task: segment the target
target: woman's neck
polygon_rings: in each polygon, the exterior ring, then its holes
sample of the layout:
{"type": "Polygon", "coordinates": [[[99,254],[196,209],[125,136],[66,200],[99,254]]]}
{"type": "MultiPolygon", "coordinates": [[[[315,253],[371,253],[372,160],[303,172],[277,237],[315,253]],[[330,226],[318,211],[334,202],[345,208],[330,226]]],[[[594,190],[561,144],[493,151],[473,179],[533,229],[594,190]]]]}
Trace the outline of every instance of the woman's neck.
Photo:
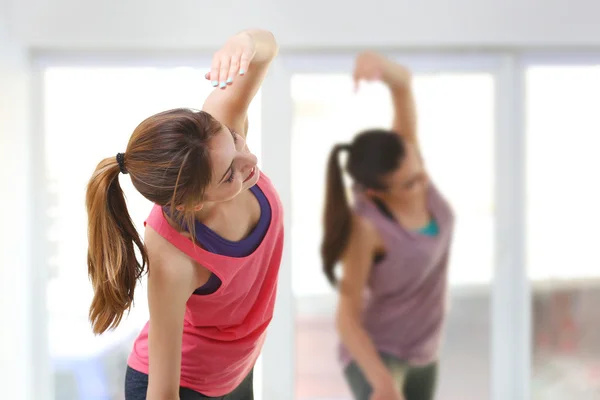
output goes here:
{"type": "Polygon", "coordinates": [[[427,207],[426,202],[424,197],[418,196],[408,199],[400,199],[394,196],[388,196],[385,195],[377,197],[387,206],[387,208],[395,214],[406,215],[412,215],[426,211],[427,211],[427,207]]]}
{"type": "Polygon", "coordinates": [[[224,205],[229,202],[208,202],[203,204],[203,206],[200,210],[196,211],[194,216],[196,220],[202,223],[206,223],[208,221],[212,220],[225,213],[225,209],[224,205]]]}

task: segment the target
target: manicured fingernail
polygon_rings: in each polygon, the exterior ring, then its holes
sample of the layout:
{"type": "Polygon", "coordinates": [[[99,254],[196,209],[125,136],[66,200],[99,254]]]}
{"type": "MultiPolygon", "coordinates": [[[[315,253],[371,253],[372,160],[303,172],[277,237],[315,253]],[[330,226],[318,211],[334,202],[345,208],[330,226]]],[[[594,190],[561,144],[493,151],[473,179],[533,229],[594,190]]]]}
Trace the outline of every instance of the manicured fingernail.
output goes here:
{"type": "Polygon", "coordinates": [[[233,81],[233,79],[232,78],[228,78],[226,82],[227,83],[232,83],[233,81]]]}
{"type": "Polygon", "coordinates": [[[244,75],[245,71],[244,69],[240,69],[239,73],[240,75],[244,75]]]}
{"type": "Polygon", "coordinates": [[[224,88],[226,85],[226,83],[225,82],[221,82],[220,84],[220,88],[224,88]]]}
{"type": "Polygon", "coordinates": [[[211,81],[212,86],[214,87],[218,86],[218,81],[216,80],[212,80],[214,81],[211,81]]]}

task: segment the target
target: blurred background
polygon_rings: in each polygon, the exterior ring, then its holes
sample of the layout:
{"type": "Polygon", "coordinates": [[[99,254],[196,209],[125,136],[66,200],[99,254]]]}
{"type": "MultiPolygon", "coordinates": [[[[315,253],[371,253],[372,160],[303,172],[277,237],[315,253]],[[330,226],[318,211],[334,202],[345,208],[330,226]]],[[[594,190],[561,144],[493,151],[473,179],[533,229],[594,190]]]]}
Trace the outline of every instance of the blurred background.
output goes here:
{"type": "MultiPolygon", "coordinates": [[[[123,400],[124,370],[132,341],[148,318],[144,283],[138,291],[135,307],[117,330],[94,337],[86,317],[92,293],[87,277],[84,187],[98,161],[125,149],[130,133],[141,120],[156,112],[175,107],[200,108],[211,88],[204,79],[212,53],[232,33],[251,26],[273,30],[281,51],[250,111],[249,147],[259,156],[261,167],[274,181],[286,208],[287,238],[275,317],[256,374],[257,400],[351,400],[336,359],[336,335],[333,324],[335,296],[320,273],[319,244],[326,154],[334,143],[348,140],[361,128],[390,125],[392,110],[385,87],[374,83],[353,95],[350,74],[354,56],[360,49],[377,49],[414,70],[422,148],[432,176],[453,205],[458,219],[450,266],[451,306],[442,355],[438,400],[543,400],[600,399],[600,253],[596,249],[600,219],[600,156],[600,3],[596,0],[525,0],[317,1],[289,2],[270,0],[211,2],[186,0],[150,1],[0,0],[0,399],[19,400],[123,400]]],[[[141,227],[151,205],[134,191],[126,177],[124,187],[134,221],[141,227]]]]}

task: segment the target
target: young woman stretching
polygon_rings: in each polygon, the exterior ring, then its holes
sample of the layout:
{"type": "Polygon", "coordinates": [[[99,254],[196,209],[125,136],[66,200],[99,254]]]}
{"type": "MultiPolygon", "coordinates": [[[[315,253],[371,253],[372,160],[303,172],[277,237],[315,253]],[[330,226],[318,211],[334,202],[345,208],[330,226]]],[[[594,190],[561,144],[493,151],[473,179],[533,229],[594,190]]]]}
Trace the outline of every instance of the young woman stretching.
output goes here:
{"type": "Polygon", "coordinates": [[[322,249],[324,272],[332,284],[337,284],[334,266],[342,260],[343,272],[339,286],[337,325],[342,344],[341,355],[348,383],[356,400],[432,400],[434,396],[439,342],[445,315],[448,258],[454,223],[451,208],[427,176],[417,143],[415,107],[409,70],[377,54],[369,52],[358,55],[353,76],[357,84],[362,80],[382,80],[390,88],[395,114],[392,130],[376,129],[359,133],[350,144],[338,144],[332,150],[328,164],[322,249]],[[341,151],[348,154],[346,170],[354,181],[354,203],[351,209],[347,199],[338,158],[341,151]]]}
{"type": "Polygon", "coordinates": [[[258,170],[256,158],[246,146],[248,106],[257,92],[278,49],[272,33],[260,30],[248,30],[232,36],[214,56],[211,71],[204,76],[216,87],[199,111],[184,109],[169,110],[149,117],[135,129],[124,152],[100,162],[88,185],[87,198],[89,248],[88,263],[94,294],[90,315],[94,332],[101,333],[117,326],[132,303],[137,282],[148,268],[148,294],[150,319],[137,338],[128,361],[125,392],[127,400],[147,399],[151,400],[223,398],[237,400],[253,399],[252,371],[264,341],[266,329],[272,317],[283,244],[282,205],[270,180],[258,170]],[[130,218],[119,182],[119,173],[129,174],[136,189],[155,205],[145,223],[145,238],[142,242],[130,218]]]}

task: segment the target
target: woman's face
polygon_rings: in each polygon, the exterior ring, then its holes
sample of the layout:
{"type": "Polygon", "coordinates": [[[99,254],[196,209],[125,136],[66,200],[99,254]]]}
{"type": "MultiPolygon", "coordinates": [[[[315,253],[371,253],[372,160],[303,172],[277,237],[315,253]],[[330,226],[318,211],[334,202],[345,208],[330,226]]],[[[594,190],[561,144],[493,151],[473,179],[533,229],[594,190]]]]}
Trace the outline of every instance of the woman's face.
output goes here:
{"type": "Polygon", "coordinates": [[[220,202],[227,201],[233,198],[243,191],[255,185],[258,181],[260,172],[257,167],[257,159],[255,155],[250,152],[243,137],[223,125],[222,129],[211,140],[209,144],[213,173],[211,184],[206,188],[204,196],[204,201],[211,202],[220,202]]]}
{"type": "Polygon", "coordinates": [[[382,181],[386,186],[385,195],[400,201],[409,201],[416,197],[421,196],[426,189],[428,184],[428,178],[425,171],[422,158],[418,151],[417,147],[413,144],[407,143],[405,156],[397,169],[383,177],[382,181]]]}

